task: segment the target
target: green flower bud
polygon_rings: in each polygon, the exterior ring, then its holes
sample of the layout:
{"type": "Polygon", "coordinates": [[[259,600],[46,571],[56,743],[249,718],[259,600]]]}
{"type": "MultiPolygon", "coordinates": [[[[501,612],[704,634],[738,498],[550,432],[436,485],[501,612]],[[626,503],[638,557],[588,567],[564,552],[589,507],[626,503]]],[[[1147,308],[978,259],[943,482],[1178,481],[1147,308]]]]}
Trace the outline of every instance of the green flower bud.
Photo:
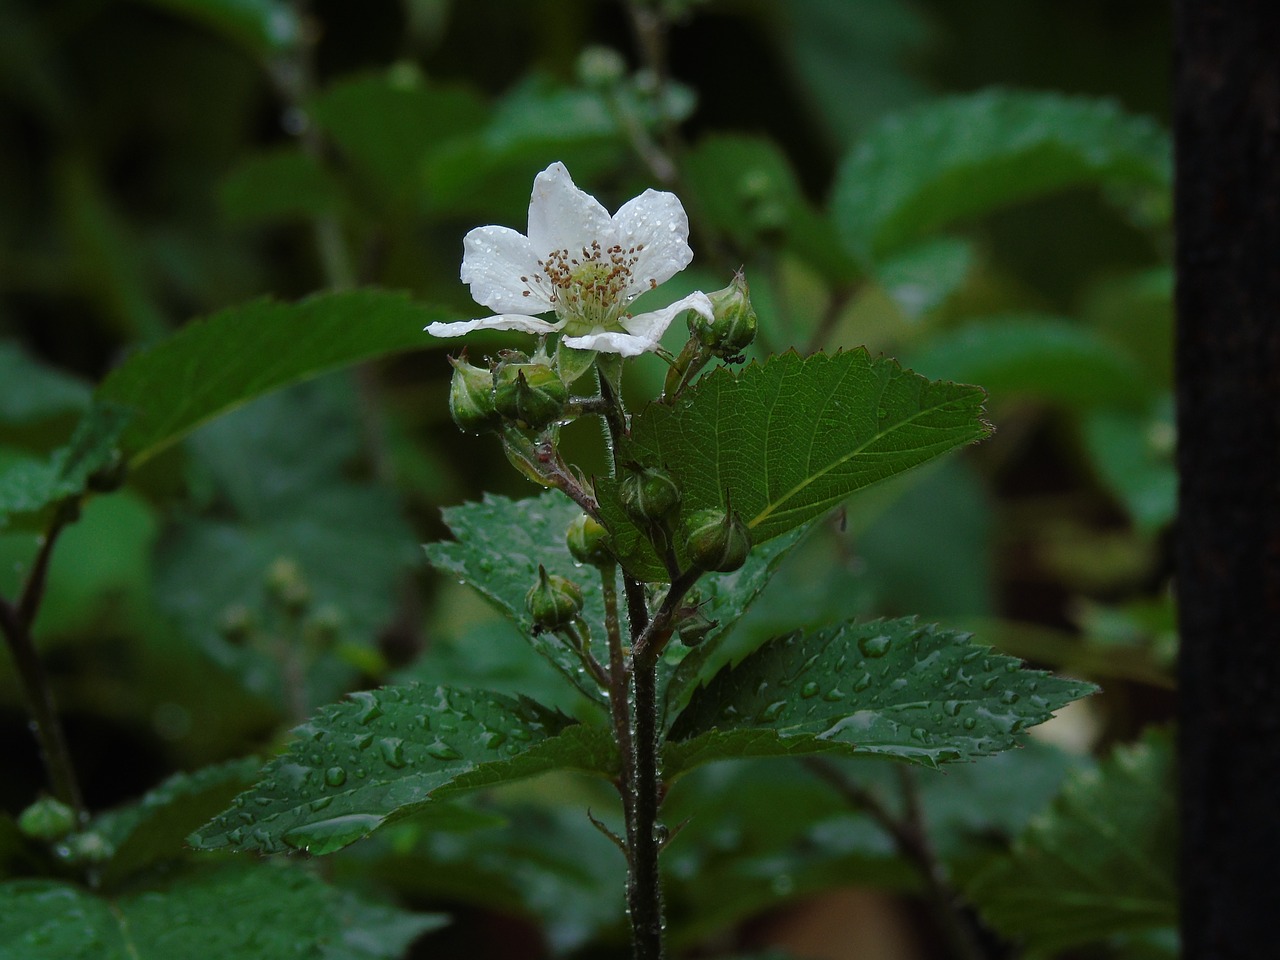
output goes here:
{"type": "Polygon", "coordinates": [[[586,514],[582,514],[569,525],[566,538],[569,551],[578,562],[597,567],[607,567],[615,564],[615,559],[610,549],[608,532],[598,521],[586,514]]]}
{"type": "Polygon", "coordinates": [[[17,823],[19,829],[24,835],[33,839],[49,842],[59,840],[71,833],[76,825],[76,816],[71,807],[52,797],[42,797],[27,808],[19,815],[17,823]]]}
{"type": "Polygon", "coordinates": [[[743,274],[738,272],[727,287],[708,295],[712,305],[715,319],[711,321],[691,310],[688,315],[689,333],[711,353],[725,359],[737,357],[754,339],[758,324],[757,316],[751,304],[748,287],[743,274]]]}
{"type": "Polygon", "coordinates": [[[655,468],[643,467],[633,472],[622,481],[619,492],[622,507],[631,519],[643,525],[659,522],[668,517],[680,505],[681,493],[673,478],[666,472],[655,468]]]}
{"type": "Polygon", "coordinates": [[[626,76],[627,63],[620,53],[609,47],[594,45],[584,48],[577,61],[576,70],[579,80],[586,88],[607,89],[613,87],[626,76]]]}
{"type": "Polygon", "coordinates": [[[115,854],[115,847],[107,838],[96,832],[71,834],[57,852],[65,859],[76,864],[103,864],[115,854]]]}
{"type": "Polygon", "coordinates": [[[309,586],[296,562],[288,557],[281,557],[273,561],[266,574],[266,585],[269,592],[285,609],[293,613],[300,613],[309,605],[311,598],[309,586]]]}
{"type": "Polygon", "coordinates": [[[494,406],[503,417],[519,422],[529,429],[537,430],[545,427],[562,416],[569,396],[568,389],[556,371],[546,363],[508,363],[499,365],[494,376],[494,406]]]}
{"type": "Polygon", "coordinates": [[[703,613],[701,607],[694,607],[691,612],[680,620],[677,624],[676,629],[679,639],[685,646],[692,647],[696,646],[706,639],[710,632],[719,625],[719,621],[712,620],[703,613]]]}
{"type": "Polygon", "coordinates": [[[566,578],[546,572],[545,568],[539,565],[538,583],[527,592],[526,605],[537,628],[554,631],[570,625],[578,618],[583,606],[583,596],[578,586],[566,578]]]}
{"type": "Polygon", "coordinates": [[[455,370],[450,385],[449,406],[452,417],[459,428],[465,432],[480,433],[496,430],[501,426],[501,419],[494,407],[493,394],[493,373],[489,370],[473,366],[461,358],[456,359],[451,357],[449,361],[455,370]]]}
{"type": "Polygon", "coordinates": [[[752,545],[750,530],[736,512],[710,508],[694,512],[685,522],[686,550],[689,559],[697,566],[707,571],[728,572],[738,569],[744,564],[752,545]]]}

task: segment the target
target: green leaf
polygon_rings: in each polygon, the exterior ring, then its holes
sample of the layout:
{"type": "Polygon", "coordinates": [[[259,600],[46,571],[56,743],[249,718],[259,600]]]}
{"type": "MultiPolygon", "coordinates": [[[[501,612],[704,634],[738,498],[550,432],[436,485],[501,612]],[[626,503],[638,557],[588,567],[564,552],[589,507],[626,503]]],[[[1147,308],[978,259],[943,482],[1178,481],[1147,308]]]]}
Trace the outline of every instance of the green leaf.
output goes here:
{"type": "Polygon", "coordinates": [[[224,214],[232,223],[257,225],[341,213],[345,205],[345,199],[339,186],[317,160],[295,148],[282,148],[249,156],[241,161],[221,182],[220,199],[224,214]]]}
{"type": "MultiPolygon", "coordinates": [[[[724,366],[702,378],[672,406],[651,404],[635,417],[631,437],[619,447],[619,460],[666,468],[675,478],[682,491],[681,513],[731,505],[747,522],[757,545],[820,516],[852,493],[990,434],[982,416],[983,390],[973,386],[931,382],[884,358],[872,358],[862,350],[802,358],[792,351],[736,372],[724,366]]],[[[666,579],[666,571],[639,530],[627,518],[618,500],[618,481],[606,477],[595,482],[603,513],[621,560],[633,574],[645,580],[666,579]]],[[[684,565],[683,542],[675,537],[676,552],[684,565]]]]}
{"type": "Polygon", "coordinates": [[[181,773],[173,775],[134,804],[99,815],[87,829],[102,836],[115,851],[99,876],[103,888],[111,889],[133,874],[161,862],[178,859],[190,853],[184,838],[222,809],[238,794],[251,785],[261,765],[256,759],[243,759],[205,768],[192,774],[181,773]]]}
{"type": "Polygon", "coordinates": [[[1138,530],[1152,534],[1171,522],[1176,511],[1178,477],[1174,465],[1176,436],[1172,396],[1164,394],[1144,410],[1098,410],[1090,413],[1083,422],[1083,440],[1093,465],[1102,481],[1124,505],[1138,530]]]}
{"type": "Polygon", "coordinates": [[[444,312],[411,302],[405,295],[370,289],[321,294],[290,304],[264,300],[231,308],[187,326],[156,346],[130,357],[107,377],[96,393],[97,400],[135,409],[135,416],[124,435],[123,446],[132,463],[143,461],[205,422],[261,394],[331,369],[383,355],[431,345],[422,330],[426,323],[446,318],[444,312]]]}
{"type": "Polygon", "coordinates": [[[67,445],[55,451],[47,462],[27,460],[17,462],[0,475],[0,530],[15,520],[42,526],[49,508],[62,501],[78,497],[84,493],[93,475],[115,463],[118,446],[130,420],[129,413],[116,404],[100,404],[90,409],[76,429],[67,445]]]}
{"type": "Polygon", "coordinates": [[[1015,747],[1023,730],[1047,720],[1057,708],[1094,691],[1092,684],[1056,678],[1042,671],[1020,669],[1020,662],[970,642],[970,635],[924,625],[912,618],[846,625],[806,634],[796,633],[770,642],[735,666],[722,671],[695,694],[671,728],[663,765],[668,778],[705,761],[751,756],[782,756],[828,752],[859,756],[884,756],[927,766],[984,756],[1015,747]]]}
{"type": "Polygon", "coordinates": [[[956,237],[936,237],[912,246],[877,264],[875,268],[875,279],[909,319],[917,321],[940,306],[963,285],[972,270],[975,257],[972,243],[956,237]]]}
{"type": "Polygon", "coordinates": [[[116,899],[103,898],[68,883],[49,880],[25,880],[0,885],[0,960],[246,960],[395,960],[419,934],[443,925],[442,917],[367,904],[348,893],[329,886],[309,872],[291,864],[229,864],[175,875],[159,888],[136,892],[116,899]]]}
{"type": "Polygon", "coordinates": [[[1167,136],[1149,119],[1127,115],[1112,101],[996,89],[937,101],[881,122],[846,158],[838,171],[832,210],[849,251],[863,260],[879,259],[943,225],[1068,187],[1091,184],[1146,193],[1147,201],[1166,208],[1171,179],[1171,152],[1167,136]]]}
{"type": "Polygon", "coordinates": [[[577,723],[526,698],[515,699],[488,692],[413,685],[353,693],[347,700],[322,708],[314,719],[298,728],[287,753],[269,763],[260,782],[189,839],[195,847],[274,852],[297,848],[317,855],[333,852],[367,835],[383,824],[407,817],[450,795],[528,777],[554,768],[611,774],[618,759],[608,730],[577,723]]]}
{"type": "Polygon", "coordinates": [[[0,424],[23,424],[68,414],[79,414],[89,406],[90,388],[81,380],[56,368],[44,365],[31,356],[16,343],[11,341],[0,341],[0,424]]]}
{"type": "Polygon", "coordinates": [[[302,28],[298,13],[286,0],[145,0],[153,5],[170,10],[206,24],[260,56],[284,52],[296,45],[300,38],[302,28]]]}
{"type": "Polygon", "coordinates": [[[1176,788],[1171,737],[1155,732],[1137,744],[1120,747],[1095,770],[1072,777],[1049,809],[1036,818],[1015,844],[1012,856],[1001,859],[969,885],[966,892],[988,923],[1005,936],[1022,941],[1031,953],[1051,954],[1115,936],[1177,925],[1177,839],[1176,788]]]}
{"type": "Polygon", "coordinates": [[[1033,397],[1077,409],[1140,406],[1151,393],[1140,366],[1127,352],[1086,327],[1057,317],[1033,315],[1007,315],[966,323],[962,329],[930,339],[928,346],[903,360],[925,375],[981,382],[996,402],[1012,395],[1033,397]]]}

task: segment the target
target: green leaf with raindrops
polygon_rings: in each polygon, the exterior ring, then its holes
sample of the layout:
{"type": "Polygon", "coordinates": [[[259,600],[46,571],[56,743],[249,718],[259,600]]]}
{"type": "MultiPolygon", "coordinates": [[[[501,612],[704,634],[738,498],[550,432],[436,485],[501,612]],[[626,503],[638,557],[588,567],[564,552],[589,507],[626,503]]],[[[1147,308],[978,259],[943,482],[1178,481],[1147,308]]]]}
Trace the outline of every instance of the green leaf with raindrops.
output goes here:
{"type": "Polygon", "coordinates": [[[114,898],[100,897],[78,886],[55,880],[21,880],[0,885],[0,960],[227,960],[234,957],[270,960],[394,960],[422,933],[443,926],[446,918],[367,903],[328,884],[296,865],[259,863],[219,864],[211,869],[181,871],[167,878],[160,886],[114,898]]]}
{"type": "MultiPolygon", "coordinates": [[[[552,634],[535,632],[525,604],[526,593],[537,581],[537,569],[540,562],[551,573],[569,578],[581,588],[584,600],[583,616],[595,644],[597,659],[605,660],[605,609],[599,572],[576,562],[568,550],[564,532],[582,510],[564,495],[554,491],[520,501],[487,494],[483,501],[444,509],[444,518],[457,540],[425,545],[428,558],[438,569],[471,585],[515,621],[530,644],[586,696],[604,705],[604,697],[573,652],[552,634]]],[[[745,566],[730,574],[709,574],[699,581],[698,590],[707,617],[718,622],[698,649],[710,651],[762,590],[783,556],[799,538],[799,532],[753,551],[745,566]]],[[[690,649],[678,644],[672,644],[662,670],[673,671],[690,649]]],[[[680,677],[691,677],[693,669],[706,658],[702,655],[680,677]]],[[[625,625],[625,603],[619,598],[619,615],[625,625]]]]}
{"type": "Polygon", "coordinates": [[[1053,711],[1096,690],[1093,685],[1023,668],[1022,662],[971,642],[971,636],[906,618],[845,625],[806,634],[796,633],[773,640],[696,691],[671,728],[663,759],[667,778],[705,762],[749,756],[784,756],[820,753],[886,757],[928,766],[993,754],[1014,747],[1025,729],[1049,719],[1053,711]]]}
{"type": "Polygon", "coordinates": [[[527,698],[513,698],[494,693],[410,684],[354,693],[341,702],[323,707],[311,721],[298,727],[287,752],[268,763],[259,782],[188,839],[194,847],[277,852],[293,849],[324,855],[351,844],[381,826],[419,812],[451,795],[528,777],[552,769],[574,769],[610,776],[618,761],[611,737],[604,728],[578,723],[527,698]]]}
{"type": "Polygon", "coordinates": [[[1103,763],[1070,779],[1050,807],[1033,820],[1014,844],[1012,855],[996,861],[970,884],[966,892],[992,928],[1023,943],[1030,954],[1053,955],[1120,935],[1176,927],[1178,898],[1176,781],[1171,737],[1165,732],[1155,732],[1136,744],[1120,747],[1103,763]]]}
{"type": "MultiPolygon", "coordinates": [[[[861,350],[803,357],[792,351],[734,372],[725,366],[703,377],[673,405],[651,404],[635,417],[630,438],[621,443],[617,460],[667,469],[682,491],[681,513],[686,516],[699,509],[732,507],[745,519],[758,545],[819,517],[853,493],[990,434],[981,411],[986,394],[980,387],[930,381],[890,360],[861,350]]],[[[667,572],[647,540],[621,509],[618,481],[604,477],[595,481],[604,520],[613,535],[620,559],[634,575],[647,580],[667,579],[667,572]]],[[[673,537],[677,557],[684,563],[682,539],[673,537]]]]}

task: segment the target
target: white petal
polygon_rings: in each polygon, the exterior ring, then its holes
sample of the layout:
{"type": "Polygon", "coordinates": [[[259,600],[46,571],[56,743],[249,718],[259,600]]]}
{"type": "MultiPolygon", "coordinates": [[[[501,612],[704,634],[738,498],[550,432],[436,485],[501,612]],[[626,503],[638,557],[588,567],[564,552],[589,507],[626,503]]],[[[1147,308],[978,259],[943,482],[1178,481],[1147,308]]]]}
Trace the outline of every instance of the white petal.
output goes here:
{"type": "Polygon", "coordinates": [[[618,353],[625,357],[637,356],[655,349],[666,330],[676,317],[691,309],[710,319],[714,317],[712,306],[708,298],[704,293],[696,291],[672,304],[659,310],[622,318],[621,322],[628,332],[599,332],[577,337],[565,337],[563,343],[567,346],[579,349],[618,353]]]}
{"type": "Polygon", "coordinates": [[[550,283],[537,263],[538,258],[526,237],[507,227],[487,226],[470,230],[464,239],[464,255],[461,270],[461,280],[468,284],[475,301],[499,313],[542,313],[553,309],[547,293],[550,283]]]}
{"type": "Polygon", "coordinates": [[[486,318],[447,323],[437,322],[429,324],[425,329],[430,334],[437,337],[459,337],[478,329],[513,330],[535,334],[546,334],[556,332],[564,325],[564,321],[552,323],[534,317],[516,314],[503,314],[486,318]]]}
{"type": "Polygon", "coordinates": [[[673,194],[650,189],[623,205],[613,218],[615,236],[624,249],[640,247],[632,273],[630,292],[639,294],[656,284],[661,284],[685,268],[692,261],[693,253],[688,243],[689,225],[686,213],[678,198],[673,194]]]}
{"type": "Polygon", "coordinates": [[[533,250],[543,259],[556,250],[567,249],[570,257],[577,257],[583,248],[598,240],[607,247],[612,238],[612,222],[607,210],[593,197],[576,187],[563,163],[555,162],[535,178],[529,209],[528,238],[533,250]]]}

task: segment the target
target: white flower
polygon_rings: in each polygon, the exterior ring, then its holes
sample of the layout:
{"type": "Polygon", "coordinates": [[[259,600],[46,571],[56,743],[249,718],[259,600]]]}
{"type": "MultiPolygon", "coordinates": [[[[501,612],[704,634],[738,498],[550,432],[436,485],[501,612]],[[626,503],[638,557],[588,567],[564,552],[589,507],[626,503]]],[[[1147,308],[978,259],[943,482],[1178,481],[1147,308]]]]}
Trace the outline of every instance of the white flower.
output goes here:
{"type": "Polygon", "coordinates": [[[425,329],[436,337],[457,337],[477,329],[514,330],[537,334],[562,333],[566,347],[635,356],[654,349],[673,319],[690,309],[713,320],[712,306],[706,295],[697,291],[662,309],[633,316],[624,311],[635,298],[678,273],[692,261],[687,216],[678,199],[670,193],[647,190],[611,215],[595,198],[577,188],[563,164],[557,161],[536,176],[530,201],[528,236],[498,225],[473,228],[465,237],[461,276],[477,302],[495,311],[495,316],[456,323],[432,323],[425,329]],[[538,319],[536,315],[555,312],[555,321],[538,319]]]}

